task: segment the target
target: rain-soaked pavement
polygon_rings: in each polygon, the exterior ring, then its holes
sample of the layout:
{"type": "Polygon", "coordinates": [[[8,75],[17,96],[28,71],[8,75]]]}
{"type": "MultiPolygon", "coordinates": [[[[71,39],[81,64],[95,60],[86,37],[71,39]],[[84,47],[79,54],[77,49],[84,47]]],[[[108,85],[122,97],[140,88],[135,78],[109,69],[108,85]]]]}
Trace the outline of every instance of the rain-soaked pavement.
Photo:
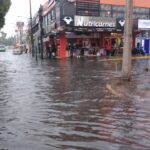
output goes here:
{"type": "Polygon", "coordinates": [[[72,60],[46,60],[37,62],[28,54],[18,55],[14,55],[10,52],[3,53],[0,53],[0,149],[5,150],[150,150],[150,74],[143,69],[147,64],[147,60],[138,60],[133,62],[133,78],[131,82],[127,84],[119,79],[120,62],[102,62],[98,59],[93,58],[85,59],[81,58],[72,60]],[[114,91],[111,93],[107,87],[111,87],[118,95],[114,95],[114,91]]]}

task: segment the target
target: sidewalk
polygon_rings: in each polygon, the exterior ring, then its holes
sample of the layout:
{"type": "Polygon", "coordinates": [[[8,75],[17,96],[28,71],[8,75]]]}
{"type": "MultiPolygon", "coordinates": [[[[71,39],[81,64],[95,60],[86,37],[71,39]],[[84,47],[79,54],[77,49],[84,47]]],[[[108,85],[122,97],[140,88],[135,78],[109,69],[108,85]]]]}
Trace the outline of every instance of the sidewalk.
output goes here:
{"type": "MultiPolygon", "coordinates": [[[[98,58],[100,58],[100,61],[116,61],[116,60],[119,61],[122,60],[122,56],[98,57],[98,58]]],[[[132,60],[135,60],[135,59],[150,59],[150,55],[147,55],[147,56],[132,56],[132,60]]],[[[97,57],[97,56],[96,56],[97,57]]]]}
{"type": "MultiPolygon", "coordinates": [[[[100,62],[101,61],[114,61],[118,60],[118,61],[122,60],[122,56],[99,56],[93,55],[89,55],[87,56],[80,56],[79,59],[82,58],[93,58],[91,57],[96,58],[98,58],[100,62]]],[[[147,55],[143,56],[132,56],[132,60],[139,59],[150,59],[150,55],[147,55]]],[[[57,56],[56,58],[59,59],[63,59],[57,56]]],[[[72,58],[78,58],[75,56],[73,57],[72,58]]],[[[65,58],[70,58],[69,56],[65,58]]]]}
{"type": "MultiPolygon", "coordinates": [[[[139,59],[137,65],[133,66],[132,70],[131,81],[125,81],[121,79],[121,73],[120,71],[120,75],[114,76],[106,86],[106,88],[109,92],[110,93],[114,96],[116,96],[122,98],[136,98],[142,101],[149,100],[150,100],[150,70],[145,69],[146,66],[148,62],[147,60],[142,60],[143,59],[149,59],[150,57],[150,56],[145,56],[143,57],[134,57],[131,59],[139,59]],[[144,61],[144,63],[142,62],[144,61]]],[[[115,60],[117,59],[113,59],[111,60],[115,60]]]]}

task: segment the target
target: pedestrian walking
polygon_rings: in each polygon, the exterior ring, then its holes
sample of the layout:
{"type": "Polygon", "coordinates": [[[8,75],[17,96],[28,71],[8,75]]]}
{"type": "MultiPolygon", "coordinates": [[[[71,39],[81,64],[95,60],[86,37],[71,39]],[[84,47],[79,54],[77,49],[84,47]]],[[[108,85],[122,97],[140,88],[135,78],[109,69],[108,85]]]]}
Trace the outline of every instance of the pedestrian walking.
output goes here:
{"type": "Polygon", "coordinates": [[[49,59],[53,58],[52,57],[52,49],[50,44],[48,47],[49,59]]]}
{"type": "Polygon", "coordinates": [[[76,57],[79,58],[80,58],[80,48],[78,42],[76,45],[76,57]]]}
{"type": "Polygon", "coordinates": [[[53,58],[56,58],[56,48],[55,43],[52,43],[51,48],[51,54],[53,58]]]}
{"type": "Polygon", "coordinates": [[[74,57],[73,56],[74,47],[72,43],[70,43],[69,46],[70,57],[74,57]]]}

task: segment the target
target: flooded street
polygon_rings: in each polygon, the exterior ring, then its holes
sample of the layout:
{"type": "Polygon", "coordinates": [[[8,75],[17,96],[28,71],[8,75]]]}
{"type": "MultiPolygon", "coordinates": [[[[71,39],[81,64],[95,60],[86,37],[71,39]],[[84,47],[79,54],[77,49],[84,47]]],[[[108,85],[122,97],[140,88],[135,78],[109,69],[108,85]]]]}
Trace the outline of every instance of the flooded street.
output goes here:
{"type": "Polygon", "coordinates": [[[95,58],[83,58],[71,60],[70,59],[58,60],[46,60],[37,62],[28,54],[18,55],[14,55],[10,52],[0,53],[0,149],[7,150],[150,150],[150,79],[149,72],[144,71],[143,66],[146,66],[148,60],[138,60],[133,62],[133,81],[126,85],[117,78],[121,67],[120,62],[102,62],[95,58]],[[117,93],[122,93],[118,96],[112,94],[106,87],[111,84],[114,89],[114,86],[117,93]],[[110,80],[114,77],[114,80],[110,80]]]}

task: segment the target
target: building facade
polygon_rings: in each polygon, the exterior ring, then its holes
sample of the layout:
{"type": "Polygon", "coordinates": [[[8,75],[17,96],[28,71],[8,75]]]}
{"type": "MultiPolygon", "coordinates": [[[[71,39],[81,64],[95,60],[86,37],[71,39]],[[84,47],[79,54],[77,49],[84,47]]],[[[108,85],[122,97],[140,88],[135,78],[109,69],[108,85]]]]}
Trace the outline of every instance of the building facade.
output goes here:
{"type": "MultiPolygon", "coordinates": [[[[54,44],[56,48],[56,55],[60,58],[64,58],[70,55],[69,51],[70,45],[74,45],[74,53],[76,53],[76,49],[80,49],[80,54],[83,55],[91,54],[95,54],[101,49],[105,49],[107,53],[112,51],[113,47],[117,47],[118,52],[122,50],[123,44],[123,31],[125,23],[125,0],[113,0],[111,1],[105,0],[52,0],[47,0],[42,7],[42,18],[43,16],[42,27],[43,32],[42,36],[43,42],[44,55],[47,56],[49,52],[48,47],[54,44]]],[[[133,46],[137,45],[136,44],[136,39],[137,35],[141,34],[141,36],[144,36],[146,31],[145,29],[139,29],[138,24],[139,20],[145,20],[149,21],[150,17],[150,2],[146,0],[134,0],[133,19],[133,46]]]]}

